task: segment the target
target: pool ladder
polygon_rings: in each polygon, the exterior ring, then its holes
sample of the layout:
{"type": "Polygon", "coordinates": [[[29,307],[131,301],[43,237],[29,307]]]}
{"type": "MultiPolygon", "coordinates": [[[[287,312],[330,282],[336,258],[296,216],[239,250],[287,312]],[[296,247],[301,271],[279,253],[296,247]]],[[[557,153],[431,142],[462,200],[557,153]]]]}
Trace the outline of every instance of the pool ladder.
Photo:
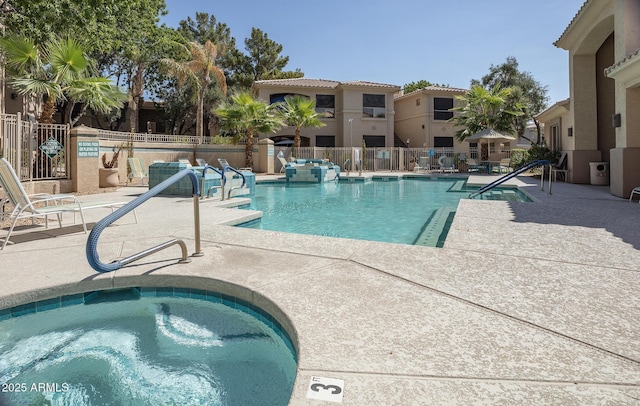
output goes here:
{"type": "Polygon", "coordinates": [[[86,256],[91,267],[98,272],[105,273],[117,270],[130,263],[175,245],[179,245],[181,249],[181,258],[178,263],[186,263],[190,262],[186,245],[184,241],[179,239],[173,239],[125,258],[107,263],[101,262],[97,250],[98,241],[101,234],[104,229],[119,219],[175,183],[186,177],[190,178],[193,188],[194,223],[195,245],[195,252],[190,256],[197,257],[205,255],[201,252],[200,229],[200,221],[199,204],[200,190],[197,177],[191,169],[185,169],[170,177],[138,197],[97,222],[91,231],[88,238],[86,246],[86,256]]]}
{"type": "MultiPolygon", "coordinates": [[[[543,173],[541,177],[541,190],[544,190],[544,167],[551,164],[548,160],[537,160],[528,163],[484,186],[469,195],[470,200],[481,195],[486,192],[515,177],[522,173],[539,166],[543,166],[543,173]]],[[[549,178],[549,194],[551,194],[551,175],[549,178]]]]}
{"type": "MultiPolygon", "coordinates": [[[[222,172],[223,174],[223,182],[226,178],[224,174],[228,171],[234,172],[242,177],[242,184],[239,186],[233,187],[233,186],[229,189],[227,199],[231,198],[231,192],[234,190],[238,189],[242,189],[246,184],[246,178],[241,172],[230,166],[225,166],[222,172]]],[[[222,200],[224,200],[224,187],[223,185],[222,194],[222,200]]]]}

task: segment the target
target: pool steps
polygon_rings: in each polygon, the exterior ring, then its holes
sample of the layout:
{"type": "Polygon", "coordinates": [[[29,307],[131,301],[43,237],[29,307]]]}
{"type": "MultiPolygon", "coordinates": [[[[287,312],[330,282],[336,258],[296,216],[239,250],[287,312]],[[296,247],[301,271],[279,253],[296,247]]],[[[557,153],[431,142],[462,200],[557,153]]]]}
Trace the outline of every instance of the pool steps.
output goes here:
{"type": "Polygon", "coordinates": [[[413,245],[437,247],[442,247],[446,238],[450,226],[456,211],[456,207],[450,206],[439,208],[432,213],[423,226],[417,238],[414,240],[413,245]]]}

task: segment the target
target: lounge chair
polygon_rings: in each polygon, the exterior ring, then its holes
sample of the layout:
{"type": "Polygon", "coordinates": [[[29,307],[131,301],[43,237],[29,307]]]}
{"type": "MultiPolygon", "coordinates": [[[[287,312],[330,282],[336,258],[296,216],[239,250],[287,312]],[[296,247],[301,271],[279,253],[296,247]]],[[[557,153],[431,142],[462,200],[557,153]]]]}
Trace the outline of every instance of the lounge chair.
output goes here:
{"type": "Polygon", "coordinates": [[[476,159],[469,158],[466,160],[467,164],[467,169],[469,173],[474,173],[472,172],[478,173],[483,172],[487,172],[487,166],[478,163],[476,159]]]}
{"type": "MultiPolygon", "coordinates": [[[[629,201],[632,201],[634,194],[640,194],[640,186],[638,186],[633,189],[630,194],[629,201]]],[[[640,199],[639,202],[640,204],[640,199]]]]}
{"type": "Polygon", "coordinates": [[[280,174],[281,172],[282,174],[285,170],[285,166],[286,168],[287,163],[286,159],[283,157],[277,156],[279,157],[277,157],[281,164],[280,174]]]}
{"type": "Polygon", "coordinates": [[[229,166],[230,166],[225,158],[218,158],[218,161],[221,167],[221,169],[223,169],[229,166]]]}
{"type": "Polygon", "coordinates": [[[566,152],[562,152],[558,163],[552,167],[551,172],[553,176],[554,181],[556,181],[557,175],[559,172],[563,177],[563,179],[566,183],[567,179],[567,175],[569,171],[567,168],[567,154],[566,152]]]}
{"type": "Polygon", "coordinates": [[[502,174],[504,169],[504,173],[508,173],[512,171],[511,164],[511,159],[509,158],[505,158],[500,160],[499,164],[494,168],[496,168],[498,173],[502,174]]]}
{"type": "Polygon", "coordinates": [[[191,167],[192,166],[190,160],[188,159],[179,159],[178,162],[183,164],[187,166],[187,167],[191,167]]]}
{"type": "Polygon", "coordinates": [[[127,160],[129,168],[128,178],[126,184],[129,184],[129,182],[136,178],[140,178],[142,186],[144,186],[144,178],[148,178],[148,173],[145,166],[140,158],[128,158],[127,160]]]}
{"type": "Polygon", "coordinates": [[[196,162],[198,165],[199,166],[206,166],[208,165],[207,161],[201,158],[197,158],[196,161],[196,162]]]}
{"type": "MultiPolygon", "coordinates": [[[[128,202],[116,202],[98,201],[82,203],[73,195],[50,195],[42,194],[34,195],[33,200],[25,191],[10,163],[4,157],[0,161],[0,184],[4,189],[9,203],[13,206],[13,210],[6,216],[11,223],[11,225],[0,250],[3,250],[8,243],[11,235],[18,221],[22,219],[33,219],[37,217],[42,217],[46,219],[45,227],[48,227],[48,215],[57,215],[60,229],[62,227],[62,213],[79,213],[81,218],[84,231],[87,233],[87,229],[84,214],[84,210],[96,208],[110,208],[113,210],[126,204],[128,202]]],[[[135,219],[137,224],[137,216],[134,210],[135,219]]]]}
{"type": "Polygon", "coordinates": [[[418,165],[421,170],[425,172],[428,171],[430,171],[431,167],[430,169],[429,157],[427,156],[420,156],[419,159],[418,165]]]}

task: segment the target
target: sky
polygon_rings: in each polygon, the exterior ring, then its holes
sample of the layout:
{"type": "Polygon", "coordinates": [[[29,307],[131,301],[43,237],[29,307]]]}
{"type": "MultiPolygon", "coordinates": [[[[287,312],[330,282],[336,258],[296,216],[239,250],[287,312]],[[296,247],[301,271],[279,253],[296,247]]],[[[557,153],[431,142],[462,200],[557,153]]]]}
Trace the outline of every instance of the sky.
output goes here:
{"type": "Polygon", "coordinates": [[[258,28],[283,47],[282,55],[291,58],[285,70],[300,69],[306,78],[346,81],[358,80],[402,86],[408,83],[421,80],[461,88],[469,88],[471,79],[480,79],[489,72],[490,66],[502,64],[510,55],[517,59],[520,71],[529,72],[538,82],[547,87],[550,104],[569,98],[568,52],[552,45],[562,34],[585,0],[397,0],[393,3],[379,0],[325,0],[321,2],[306,2],[298,0],[280,0],[269,2],[262,0],[165,0],[169,13],[160,20],[173,28],[188,17],[195,19],[195,12],[206,12],[229,27],[239,49],[244,52],[244,40],[249,37],[253,27],[258,28]]]}

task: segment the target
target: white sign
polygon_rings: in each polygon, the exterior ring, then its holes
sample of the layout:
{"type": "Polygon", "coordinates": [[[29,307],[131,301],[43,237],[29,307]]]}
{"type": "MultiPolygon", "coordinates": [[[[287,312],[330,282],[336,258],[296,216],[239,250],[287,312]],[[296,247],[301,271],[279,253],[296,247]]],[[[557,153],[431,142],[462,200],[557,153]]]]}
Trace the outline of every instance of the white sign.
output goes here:
{"type": "Polygon", "coordinates": [[[312,376],[307,393],[307,398],[339,403],[342,403],[344,383],[344,380],[322,377],[312,376]]]}

